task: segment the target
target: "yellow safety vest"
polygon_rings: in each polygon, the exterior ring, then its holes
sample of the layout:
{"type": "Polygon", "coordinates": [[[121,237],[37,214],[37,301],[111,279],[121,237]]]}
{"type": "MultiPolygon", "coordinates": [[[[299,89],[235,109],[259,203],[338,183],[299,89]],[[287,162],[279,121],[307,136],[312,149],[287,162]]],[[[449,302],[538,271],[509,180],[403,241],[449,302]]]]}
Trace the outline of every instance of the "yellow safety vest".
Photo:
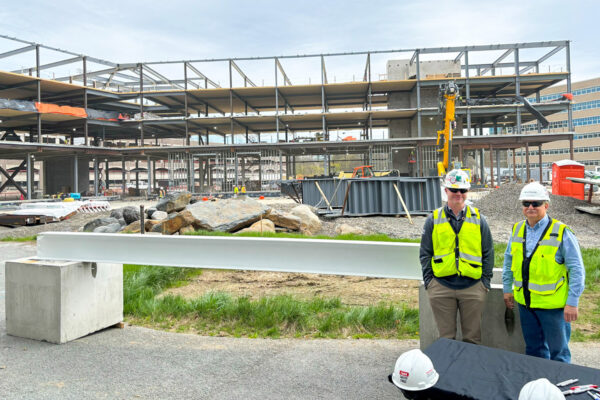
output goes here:
{"type": "Polygon", "coordinates": [[[458,274],[458,275],[480,280],[482,273],[481,220],[479,210],[467,205],[464,221],[458,235],[454,231],[450,223],[443,207],[438,209],[433,212],[433,221],[434,225],[432,234],[432,238],[434,255],[432,261],[432,266],[433,272],[436,277],[444,277],[458,274]],[[455,254],[456,247],[458,247],[458,259],[455,254]]]}
{"type": "Polygon", "coordinates": [[[513,290],[515,299],[518,303],[533,308],[550,309],[565,308],[569,290],[567,269],[565,265],[556,262],[556,254],[563,239],[564,230],[569,228],[558,220],[552,219],[549,227],[539,242],[538,247],[531,256],[529,267],[529,278],[527,284],[527,288],[530,294],[530,303],[526,304],[523,266],[524,262],[525,234],[526,220],[514,224],[511,239],[511,249],[512,263],[511,268],[513,275],[513,290]]]}

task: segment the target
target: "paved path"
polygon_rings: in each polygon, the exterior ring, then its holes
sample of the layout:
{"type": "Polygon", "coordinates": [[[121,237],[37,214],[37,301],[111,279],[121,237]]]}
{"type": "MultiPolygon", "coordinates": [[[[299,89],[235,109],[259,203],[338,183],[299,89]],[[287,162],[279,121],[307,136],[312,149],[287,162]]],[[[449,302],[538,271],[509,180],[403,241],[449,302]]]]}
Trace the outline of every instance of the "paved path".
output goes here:
{"type": "MultiPolygon", "coordinates": [[[[286,340],[220,338],[163,332],[128,326],[124,329],[108,329],[62,345],[57,345],[14,337],[6,335],[4,303],[4,260],[28,256],[35,253],[35,247],[30,244],[0,242],[0,399],[271,399],[402,399],[401,393],[386,380],[396,360],[401,353],[418,345],[417,341],[377,340],[286,340]]],[[[574,362],[590,366],[600,365],[600,343],[573,344],[574,362]]]]}

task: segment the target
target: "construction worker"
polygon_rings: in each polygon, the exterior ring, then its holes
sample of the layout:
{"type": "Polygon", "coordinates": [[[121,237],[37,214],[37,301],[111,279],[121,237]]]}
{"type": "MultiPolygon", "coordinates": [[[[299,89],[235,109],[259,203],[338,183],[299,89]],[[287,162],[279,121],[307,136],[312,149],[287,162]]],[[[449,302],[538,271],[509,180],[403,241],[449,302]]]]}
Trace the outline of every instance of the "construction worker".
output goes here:
{"type": "Polygon", "coordinates": [[[481,319],[486,295],[490,288],[494,258],[493,242],[489,227],[485,219],[476,208],[465,204],[470,185],[467,174],[463,171],[455,169],[448,172],[444,180],[445,191],[448,199],[447,204],[429,215],[424,225],[421,239],[420,254],[424,283],[438,329],[440,337],[455,339],[457,334],[457,313],[460,314],[462,341],[481,344],[481,319]]]}
{"type": "Polygon", "coordinates": [[[242,195],[245,195],[246,193],[246,189],[245,185],[242,185],[241,190],[242,195]]]}
{"type": "Polygon", "coordinates": [[[239,189],[237,185],[235,185],[234,188],[234,197],[237,197],[239,192],[239,189]]]}
{"type": "Polygon", "coordinates": [[[159,198],[163,198],[164,197],[166,193],[163,187],[160,187],[159,190],[159,198]]]}
{"type": "Polygon", "coordinates": [[[503,280],[504,301],[507,307],[512,309],[517,300],[522,330],[528,355],[570,363],[571,355],[568,346],[571,330],[570,323],[578,318],[578,301],[584,289],[585,271],[579,245],[572,231],[564,224],[546,215],[550,200],[547,189],[538,182],[526,184],[520,194],[523,214],[526,219],[514,224],[509,242],[504,257],[503,280]]]}

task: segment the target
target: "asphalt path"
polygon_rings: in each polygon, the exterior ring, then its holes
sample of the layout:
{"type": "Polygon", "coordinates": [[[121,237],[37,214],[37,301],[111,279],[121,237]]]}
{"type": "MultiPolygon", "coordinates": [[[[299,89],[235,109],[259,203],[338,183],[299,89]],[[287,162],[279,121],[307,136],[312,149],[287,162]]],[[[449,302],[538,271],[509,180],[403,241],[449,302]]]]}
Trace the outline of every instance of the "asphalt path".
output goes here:
{"type": "Polygon", "coordinates": [[[418,346],[418,341],[376,340],[359,340],[243,339],[171,333],[130,326],[123,329],[110,328],[62,345],[58,345],[10,336],[6,335],[4,283],[4,261],[35,254],[35,245],[11,242],[0,242],[0,399],[273,399],[402,399],[399,391],[386,380],[401,352],[418,346]]]}
{"type": "MultiPolygon", "coordinates": [[[[0,399],[276,399],[403,399],[399,391],[387,381],[396,359],[404,351],[418,347],[416,340],[353,340],[247,339],[203,336],[165,332],[130,326],[123,329],[110,328],[62,345],[57,345],[6,335],[4,281],[4,261],[35,254],[35,246],[31,244],[0,241],[0,399]]],[[[594,367],[600,366],[600,343],[572,343],[573,363],[594,367]]]]}

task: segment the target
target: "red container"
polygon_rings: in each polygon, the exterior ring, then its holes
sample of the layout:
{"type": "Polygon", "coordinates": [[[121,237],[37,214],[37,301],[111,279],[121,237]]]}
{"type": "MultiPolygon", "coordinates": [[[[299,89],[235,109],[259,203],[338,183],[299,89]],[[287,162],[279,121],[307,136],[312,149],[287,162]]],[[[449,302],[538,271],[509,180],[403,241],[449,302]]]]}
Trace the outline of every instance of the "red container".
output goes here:
{"type": "Polygon", "coordinates": [[[567,179],[567,177],[580,178],[584,178],[585,165],[571,160],[562,160],[553,163],[552,170],[552,193],[555,195],[569,196],[578,199],[584,200],[584,184],[573,182],[567,179]]]}

